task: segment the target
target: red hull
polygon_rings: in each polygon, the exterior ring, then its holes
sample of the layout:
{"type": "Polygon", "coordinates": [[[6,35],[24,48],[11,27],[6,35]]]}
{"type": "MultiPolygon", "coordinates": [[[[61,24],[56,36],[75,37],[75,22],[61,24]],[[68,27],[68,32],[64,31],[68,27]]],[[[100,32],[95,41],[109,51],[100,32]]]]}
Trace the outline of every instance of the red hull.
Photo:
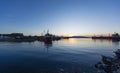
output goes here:
{"type": "Polygon", "coordinates": [[[50,37],[44,37],[44,41],[47,42],[51,42],[52,40],[52,38],[50,37]]]}

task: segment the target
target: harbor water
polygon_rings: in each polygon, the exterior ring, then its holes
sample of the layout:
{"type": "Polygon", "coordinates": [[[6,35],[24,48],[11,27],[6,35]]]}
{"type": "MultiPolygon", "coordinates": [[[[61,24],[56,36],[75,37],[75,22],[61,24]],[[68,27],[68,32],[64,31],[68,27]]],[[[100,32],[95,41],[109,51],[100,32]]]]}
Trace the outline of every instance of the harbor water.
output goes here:
{"type": "Polygon", "coordinates": [[[57,41],[53,41],[52,43],[46,43],[37,41],[35,42],[0,42],[0,73],[97,73],[97,69],[93,66],[100,61],[101,61],[101,55],[110,56],[114,56],[114,54],[113,52],[120,48],[120,43],[119,41],[103,40],[93,40],[89,38],[78,38],[76,39],[65,39],[57,41]]]}

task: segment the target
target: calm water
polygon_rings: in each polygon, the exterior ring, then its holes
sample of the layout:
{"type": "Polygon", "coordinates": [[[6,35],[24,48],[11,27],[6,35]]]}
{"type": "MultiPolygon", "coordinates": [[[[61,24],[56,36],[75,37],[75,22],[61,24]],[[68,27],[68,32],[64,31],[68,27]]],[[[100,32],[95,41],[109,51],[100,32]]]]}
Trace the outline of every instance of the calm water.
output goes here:
{"type": "Polygon", "coordinates": [[[105,40],[101,40],[83,39],[70,39],[68,40],[64,40],[56,41],[52,43],[47,44],[42,42],[30,42],[32,43],[24,42],[20,43],[10,42],[0,42],[0,73],[96,73],[96,69],[94,68],[94,64],[95,64],[100,61],[101,61],[101,55],[112,56],[114,56],[113,50],[114,51],[119,48],[120,48],[120,43],[118,42],[109,41],[105,40]]]}

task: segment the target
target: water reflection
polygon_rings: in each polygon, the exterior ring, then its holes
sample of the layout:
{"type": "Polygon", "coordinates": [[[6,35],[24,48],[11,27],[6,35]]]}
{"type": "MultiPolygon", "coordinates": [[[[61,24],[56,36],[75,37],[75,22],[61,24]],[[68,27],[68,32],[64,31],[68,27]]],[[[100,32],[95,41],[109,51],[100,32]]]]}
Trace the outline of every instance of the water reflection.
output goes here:
{"type": "Polygon", "coordinates": [[[52,47],[52,42],[44,42],[44,46],[47,48],[52,47]]]}
{"type": "MultiPolygon", "coordinates": [[[[19,43],[15,42],[13,43],[9,42],[0,42],[0,73],[97,73],[95,68],[94,65],[96,63],[100,61],[101,59],[101,54],[104,55],[111,56],[114,49],[116,47],[120,48],[120,43],[115,41],[103,40],[102,41],[89,39],[80,38],[78,39],[74,39],[62,40],[50,42],[41,42],[37,41],[32,43],[24,42],[19,43]],[[17,71],[19,72],[16,72],[17,71]]],[[[100,62],[102,63],[104,62],[100,62]]],[[[104,64],[100,64],[102,65],[104,64]]]]}
{"type": "Polygon", "coordinates": [[[52,41],[50,42],[44,42],[44,46],[45,46],[47,53],[49,49],[51,46],[52,48],[52,41]]]}
{"type": "Polygon", "coordinates": [[[114,46],[114,47],[118,49],[119,45],[120,40],[119,42],[119,40],[110,40],[98,39],[92,39],[94,43],[99,43],[97,42],[104,43],[110,45],[110,44],[114,46]]]}
{"type": "Polygon", "coordinates": [[[112,41],[112,42],[115,46],[119,46],[119,43],[120,41],[112,41]]]}
{"type": "Polygon", "coordinates": [[[108,44],[112,42],[112,40],[108,40],[100,39],[92,39],[95,43],[99,43],[97,42],[103,43],[107,42],[108,44]]]}

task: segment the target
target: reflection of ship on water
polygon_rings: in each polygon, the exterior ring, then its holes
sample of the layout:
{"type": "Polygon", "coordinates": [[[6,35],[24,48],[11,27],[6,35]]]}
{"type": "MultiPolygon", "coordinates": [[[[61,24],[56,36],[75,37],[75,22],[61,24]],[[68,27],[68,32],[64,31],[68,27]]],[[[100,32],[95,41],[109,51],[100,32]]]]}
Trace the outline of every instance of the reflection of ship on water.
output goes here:
{"type": "Polygon", "coordinates": [[[115,56],[113,57],[102,56],[102,61],[97,63],[96,65],[95,63],[95,67],[98,69],[99,73],[103,73],[103,71],[107,73],[120,73],[120,49],[119,49],[113,53],[115,53],[115,56]]]}
{"type": "Polygon", "coordinates": [[[52,47],[52,41],[50,42],[44,42],[44,45],[47,52],[48,52],[49,48],[52,47]]]}
{"type": "Polygon", "coordinates": [[[92,39],[104,39],[116,41],[120,41],[120,35],[118,33],[114,33],[114,34],[107,36],[92,36],[92,39]]]}
{"type": "Polygon", "coordinates": [[[119,43],[120,41],[120,40],[116,40],[106,39],[92,39],[95,43],[97,41],[104,42],[105,41],[115,43],[119,43]]]}
{"type": "Polygon", "coordinates": [[[47,48],[52,47],[52,41],[50,42],[44,42],[44,46],[47,48]]]}

